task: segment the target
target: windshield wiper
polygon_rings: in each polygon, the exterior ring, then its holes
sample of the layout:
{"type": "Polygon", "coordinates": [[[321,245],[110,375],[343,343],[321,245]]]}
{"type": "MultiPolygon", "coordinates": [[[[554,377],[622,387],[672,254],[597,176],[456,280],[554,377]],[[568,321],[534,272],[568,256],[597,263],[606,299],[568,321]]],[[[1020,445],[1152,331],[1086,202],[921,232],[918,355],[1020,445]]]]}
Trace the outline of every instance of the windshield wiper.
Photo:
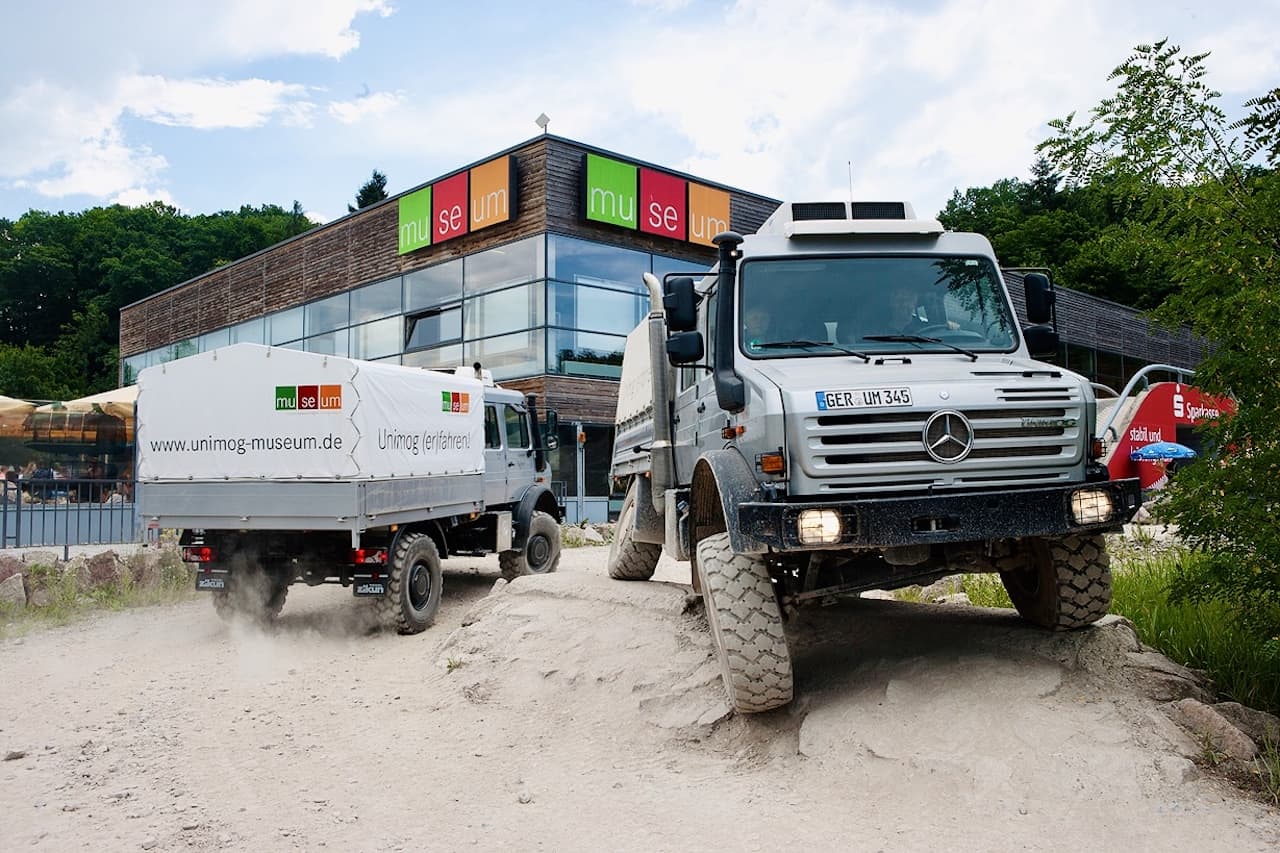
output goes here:
{"type": "Polygon", "coordinates": [[[865,363],[870,361],[870,355],[827,341],[793,340],[787,341],[777,341],[753,344],[756,348],[765,349],[800,348],[825,347],[830,348],[845,354],[863,359],[865,363]]]}
{"type": "Polygon", "coordinates": [[[975,362],[980,359],[977,354],[969,350],[950,343],[937,338],[908,334],[897,334],[893,335],[873,335],[863,336],[863,340],[882,342],[923,343],[940,344],[955,352],[965,355],[975,362]]]}

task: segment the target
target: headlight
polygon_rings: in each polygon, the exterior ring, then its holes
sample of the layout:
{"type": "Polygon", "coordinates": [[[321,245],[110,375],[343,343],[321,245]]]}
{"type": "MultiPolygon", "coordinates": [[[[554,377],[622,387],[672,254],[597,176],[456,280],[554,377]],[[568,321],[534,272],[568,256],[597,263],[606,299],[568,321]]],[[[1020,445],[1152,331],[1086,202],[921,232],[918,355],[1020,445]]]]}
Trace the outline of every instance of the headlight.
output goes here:
{"type": "Polygon", "coordinates": [[[797,520],[797,531],[800,542],[807,545],[820,544],[832,544],[839,541],[842,529],[841,518],[836,511],[829,509],[809,509],[801,511],[797,520]]]}
{"type": "Polygon", "coordinates": [[[1109,520],[1113,515],[1114,507],[1111,497],[1107,491],[1095,489],[1081,489],[1072,494],[1071,501],[1072,513],[1077,524],[1084,525],[1100,523],[1109,520]]]}

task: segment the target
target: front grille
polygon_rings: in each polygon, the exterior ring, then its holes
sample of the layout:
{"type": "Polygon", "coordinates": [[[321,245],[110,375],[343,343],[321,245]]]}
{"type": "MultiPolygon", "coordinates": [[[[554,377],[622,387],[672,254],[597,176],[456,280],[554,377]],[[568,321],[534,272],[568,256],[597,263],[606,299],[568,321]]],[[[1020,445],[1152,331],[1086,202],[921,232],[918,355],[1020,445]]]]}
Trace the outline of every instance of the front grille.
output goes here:
{"type": "MultiPolygon", "coordinates": [[[[1080,462],[1086,413],[1078,400],[1068,405],[1023,405],[959,409],[973,428],[973,449],[964,460],[950,465],[934,460],[925,449],[921,434],[932,410],[813,415],[805,419],[803,441],[806,471],[822,482],[821,491],[855,491],[872,488],[972,487],[982,483],[1042,482],[1055,479],[1080,462]]],[[[1047,395],[1051,389],[1035,389],[1035,394],[1047,395]]],[[[1018,402],[1027,402],[1030,395],[1023,395],[1018,402]]]]}

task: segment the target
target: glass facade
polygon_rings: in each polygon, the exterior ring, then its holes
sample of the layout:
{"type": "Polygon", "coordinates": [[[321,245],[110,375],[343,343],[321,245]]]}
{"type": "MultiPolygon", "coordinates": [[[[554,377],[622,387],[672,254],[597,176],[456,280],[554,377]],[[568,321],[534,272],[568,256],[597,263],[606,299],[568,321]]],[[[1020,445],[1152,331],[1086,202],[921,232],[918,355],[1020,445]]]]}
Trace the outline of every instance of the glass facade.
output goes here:
{"type": "Polygon", "coordinates": [[[382,280],[125,359],[122,380],[127,385],[145,367],[237,342],[249,342],[362,359],[392,361],[418,367],[451,367],[480,361],[500,381],[549,373],[594,378],[618,378],[626,336],[648,313],[648,297],[640,274],[703,273],[707,265],[556,234],[546,234],[517,241],[382,280]]]}

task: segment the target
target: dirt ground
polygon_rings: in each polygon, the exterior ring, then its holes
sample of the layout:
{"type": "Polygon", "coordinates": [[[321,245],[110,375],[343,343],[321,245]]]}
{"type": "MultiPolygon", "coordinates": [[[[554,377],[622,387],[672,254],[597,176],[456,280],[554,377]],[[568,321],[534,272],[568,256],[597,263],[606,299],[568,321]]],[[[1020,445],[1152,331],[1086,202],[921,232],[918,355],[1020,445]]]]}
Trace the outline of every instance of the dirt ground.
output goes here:
{"type": "Polygon", "coordinates": [[[267,631],[220,623],[207,600],[120,613],[0,642],[0,753],[26,753],[0,764],[0,850],[606,850],[633,851],[774,850],[1275,850],[1280,844],[1280,815],[1197,773],[1186,757],[1192,745],[1133,686],[1123,664],[1133,639],[1122,621],[1066,638],[1025,629],[1009,612],[864,600],[811,612],[792,628],[798,699],[787,709],[751,718],[728,716],[704,619],[686,606],[688,568],[663,561],[657,583],[620,583],[604,577],[605,548],[567,550],[560,573],[495,588],[497,559],[449,561],[438,624],[417,637],[367,633],[359,603],[340,587],[294,587],[279,623],[267,631]]]}

